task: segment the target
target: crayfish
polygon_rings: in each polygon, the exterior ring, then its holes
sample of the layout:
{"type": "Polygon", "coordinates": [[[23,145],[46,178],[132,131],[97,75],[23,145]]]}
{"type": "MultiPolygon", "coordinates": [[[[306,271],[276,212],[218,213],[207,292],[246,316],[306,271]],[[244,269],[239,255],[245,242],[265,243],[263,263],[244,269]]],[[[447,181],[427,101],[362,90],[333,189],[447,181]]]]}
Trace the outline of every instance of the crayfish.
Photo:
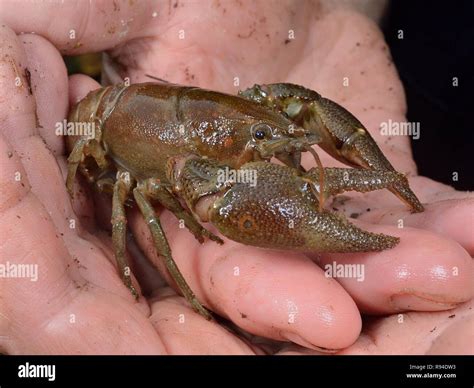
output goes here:
{"type": "Polygon", "coordinates": [[[101,191],[112,194],[112,237],[116,259],[123,281],[134,295],[139,296],[132,284],[126,257],[126,203],[135,202],[148,224],[157,251],[180,290],[196,311],[210,320],[210,314],[196,298],[173,259],[171,250],[152,204],[158,203],[173,213],[201,243],[206,237],[222,245],[222,240],[202,226],[200,222],[211,222],[226,237],[241,243],[268,248],[324,252],[378,251],[395,247],[399,238],[365,231],[348,222],[342,215],[325,209],[324,202],[328,197],[350,189],[363,192],[385,188],[393,192],[415,212],[423,211],[423,207],[409,186],[406,177],[393,168],[362,123],[343,107],[311,90],[292,84],[255,85],[236,96],[202,89],[171,84],[144,83],[140,84],[108,86],[91,92],[71,109],[68,122],[94,124],[94,136],[69,136],[67,141],[69,150],[67,188],[71,196],[77,169],[101,191]],[[323,168],[313,145],[317,145],[336,159],[354,168],[323,168]],[[231,179],[219,179],[223,170],[231,170],[245,177],[252,173],[257,179],[253,182],[231,179]],[[307,171],[301,166],[301,153],[307,151],[314,155],[317,165],[307,171]],[[271,157],[278,159],[283,165],[270,162],[271,157]]]}

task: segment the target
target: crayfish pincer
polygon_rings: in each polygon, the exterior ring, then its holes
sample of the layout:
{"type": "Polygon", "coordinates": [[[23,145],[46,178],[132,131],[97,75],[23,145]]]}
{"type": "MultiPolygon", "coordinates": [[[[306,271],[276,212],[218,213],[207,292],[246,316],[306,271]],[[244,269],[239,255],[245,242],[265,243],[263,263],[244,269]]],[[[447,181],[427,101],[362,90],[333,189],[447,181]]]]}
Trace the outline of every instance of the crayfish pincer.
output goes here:
{"type": "MultiPolygon", "coordinates": [[[[290,167],[264,162],[249,162],[242,166],[237,176],[246,177],[259,177],[255,182],[251,179],[238,181],[231,179],[221,183],[216,177],[228,170],[228,166],[220,165],[214,161],[193,158],[174,163],[174,168],[169,171],[169,177],[177,194],[184,198],[189,208],[204,222],[210,221],[223,235],[237,242],[260,247],[306,251],[331,252],[345,252],[378,251],[394,247],[400,240],[396,237],[364,231],[350,223],[340,214],[326,210],[319,211],[319,172],[316,167],[303,174],[290,167]]],[[[324,197],[350,190],[365,192],[385,188],[397,183],[405,183],[406,177],[398,172],[378,172],[355,169],[335,168],[326,168],[324,172],[326,177],[324,197]]]]}
{"type": "Polygon", "coordinates": [[[67,138],[69,153],[66,185],[71,197],[77,170],[101,191],[112,195],[112,237],[115,256],[123,281],[134,295],[139,296],[132,284],[126,257],[126,204],[134,201],[146,220],[157,251],[180,290],[196,311],[210,320],[211,315],[196,298],[173,259],[171,249],[152,205],[160,204],[173,213],[201,243],[207,238],[221,244],[222,240],[203,227],[200,222],[209,220],[226,236],[239,242],[268,248],[347,252],[381,250],[393,247],[399,240],[394,237],[366,232],[348,223],[341,215],[326,211],[323,206],[325,198],[345,190],[365,191],[386,188],[395,193],[415,211],[424,209],[410,189],[406,178],[392,167],[361,123],[341,106],[297,85],[281,84],[254,87],[237,96],[197,88],[168,84],[145,83],[141,84],[107,86],[91,92],[71,109],[68,120],[77,128],[92,127],[86,134],[77,133],[67,138]],[[316,152],[311,146],[315,144],[356,169],[332,169],[323,167],[316,152]],[[244,174],[252,171],[259,179],[255,186],[219,179],[222,169],[244,174]],[[314,156],[317,166],[307,171],[301,166],[301,153],[307,151],[314,156]],[[273,157],[283,162],[284,167],[269,162],[273,157]]]}

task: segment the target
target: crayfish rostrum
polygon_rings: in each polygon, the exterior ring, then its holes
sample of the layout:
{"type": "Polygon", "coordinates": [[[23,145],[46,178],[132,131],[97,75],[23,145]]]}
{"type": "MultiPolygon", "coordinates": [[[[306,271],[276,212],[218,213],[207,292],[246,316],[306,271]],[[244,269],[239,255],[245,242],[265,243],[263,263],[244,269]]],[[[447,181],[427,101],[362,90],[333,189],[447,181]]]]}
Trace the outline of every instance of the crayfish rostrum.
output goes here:
{"type": "Polygon", "coordinates": [[[210,319],[210,313],[200,304],[176,265],[162,227],[152,205],[159,203],[181,220],[201,243],[207,237],[222,245],[222,240],[202,226],[201,222],[211,222],[226,237],[245,244],[269,248],[329,252],[378,251],[391,248],[398,243],[398,238],[364,231],[348,222],[341,214],[324,209],[324,199],[347,190],[366,191],[387,188],[399,197],[415,212],[423,211],[423,207],[409,187],[406,177],[394,169],[363,125],[343,107],[311,90],[292,84],[255,85],[236,96],[202,89],[171,84],[144,83],[140,84],[108,86],[91,92],[71,109],[68,122],[94,124],[94,136],[68,136],[67,144],[69,149],[67,187],[71,195],[77,169],[100,190],[112,194],[112,236],[116,259],[124,282],[134,295],[138,295],[132,285],[125,254],[126,218],[125,203],[134,201],[146,220],[158,253],[181,291],[196,311],[210,319]],[[318,145],[336,159],[354,168],[324,168],[312,145],[318,145]],[[301,165],[301,152],[311,151],[318,165],[306,171],[301,165]],[[223,170],[246,176],[256,176],[256,181],[220,179],[223,170]],[[281,161],[283,165],[269,162],[273,157],[281,161]]]}

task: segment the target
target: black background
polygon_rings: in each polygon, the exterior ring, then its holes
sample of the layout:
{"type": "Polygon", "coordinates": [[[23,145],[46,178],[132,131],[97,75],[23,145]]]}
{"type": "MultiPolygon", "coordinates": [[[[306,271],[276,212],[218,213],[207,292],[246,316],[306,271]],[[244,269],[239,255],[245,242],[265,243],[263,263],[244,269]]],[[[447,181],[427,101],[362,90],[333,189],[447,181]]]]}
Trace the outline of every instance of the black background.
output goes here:
{"type": "Polygon", "coordinates": [[[289,388],[338,387],[356,387],[360,386],[395,387],[413,386],[436,387],[441,386],[472,387],[472,375],[470,367],[473,357],[459,356],[345,356],[340,357],[328,356],[309,357],[305,356],[252,357],[146,356],[71,356],[67,357],[47,356],[10,356],[0,358],[0,384],[2,388],[7,387],[34,386],[63,387],[78,386],[82,387],[99,386],[160,387],[225,386],[250,387],[257,386],[261,379],[264,387],[275,385],[289,388]],[[56,377],[55,382],[50,382],[46,379],[18,378],[18,366],[26,363],[38,365],[54,364],[56,377]],[[410,365],[432,365],[431,373],[455,373],[457,378],[407,378],[406,373],[421,373],[417,370],[410,369],[410,365]],[[436,366],[455,365],[455,369],[437,369],[436,366]]]}
{"type": "Polygon", "coordinates": [[[461,190],[474,190],[473,160],[474,144],[474,0],[467,0],[450,2],[418,0],[407,1],[393,0],[389,6],[382,27],[407,94],[408,122],[420,122],[420,138],[412,141],[414,156],[417,162],[420,174],[451,185],[461,190]],[[459,77],[459,87],[452,87],[452,77],[459,77]],[[452,180],[454,170],[459,173],[458,182],[452,180]],[[398,39],[398,30],[403,30],[404,39],[398,39]]]}

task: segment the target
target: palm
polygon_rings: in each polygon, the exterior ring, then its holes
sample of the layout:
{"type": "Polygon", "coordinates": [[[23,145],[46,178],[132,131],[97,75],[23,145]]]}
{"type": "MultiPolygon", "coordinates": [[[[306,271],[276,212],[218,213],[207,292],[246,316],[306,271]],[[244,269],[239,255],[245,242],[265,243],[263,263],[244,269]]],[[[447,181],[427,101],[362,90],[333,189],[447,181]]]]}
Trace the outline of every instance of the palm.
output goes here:
{"type": "MultiPolygon", "coordinates": [[[[434,311],[455,307],[471,297],[469,256],[455,241],[472,253],[474,249],[466,232],[449,220],[462,219],[472,212],[469,200],[445,186],[416,177],[412,179],[412,186],[422,201],[430,203],[435,198],[447,201],[430,204],[423,215],[410,215],[389,192],[353,197],[342,210],[349,214],[372,208],[359,218],[381,223],[371,228],[402,236],[402,243],[396,249],[378,254],[330,255],[317,258],[322,264],[336,260],[366,263],[366,281],[361,283],[351,279],[343,279],[340,284],[328,278],[307,256],[261,250],[228,241],[221,249],[211,242],[199,245],[188,232],[179,230],[177,222],[167,211],[160,215],[176,261],[202,301],[249,332],[270,338],[293,341],[302,345],[338,348],[349,346],[358,337],[360,317],[354,301],[362,312],[391,313],[407,310],[434,311]],[[399,218],[419,229],[396,229],[399,218]],[[422,230],[434,229],[450,239],[422,230]],[[453,267],[460,269],[456,277],[450,275],[453,267]],[[409,299],[401,294],[418,295],[418,299],[409,299]],[[380,284],[378,273],[384,273],[384,283],[380,284]],[[439,222],[440,213],[448,222],[439,222]]],[[[111,56],[123,65],[133,82],[145,81],[144,74],[149,73],[176,83],[189,83],[213,89],[236,93],[233,77],[238,77],[242,88],[253,84],[284,81],[303,84],[344,105],[366,124],[389,159],[399,171],[415,173],[407,139],[400,137],[387,142],[376,134],[379,123],[385,120],[403,120],[405,99],[393,66],[388,65],[387,52],[377,31],[361,17],[345,14],[314,20],[318,13],[303,9],[283,22],[275,18],[284,11],[273,6],[257,11],[257,15],[266,15],[265,22],[259,17],[244,25],[223,16],[223,9],[212,10],[220,17],[215,19],[208,13],[192,18],[198,11],[186,5],[175,10],[159,6],[157,20],[151,20],[152,7],[134,15],[135,39],[112,51],[111,56]],[[293,25],[296,39],[285,45],[288,31],[293,25]],[[186,39],[177,38],[182,23],[186,39]],[[342,87],[343,77],[349,77],[349,87],[342,87]],[[224,26],[226,33],[214,34],[224,26]]],[[[23,309],[11,307],[9,312],[11,321],[23,321],[22,335],[31,340],[9,344],[8,352],[142,353],[170,351],[174,353],[205,352],[236,353],[258,351],[214,323],[207,322],[190,310],[182,299],[168,289],[156,290],[154,297],[136,305],[116,274],[109,238],[87,219],[94,219],[95,211],[91,204],[78,198],[74,212],[94,235],[70,227],[68,218],[75,218],[54,160],[40,141],[21,142],[20,134],[4,130],[4,135],[17,152],[26,152],[32,160],[42,160],[34,164],[26,158],[5,160],[12,172],[24,166],[34,193],[12,209],[24,208],[22,227],[31,226],[31,234],[22,234],[25,242],[2,252],[1,257],[24,254],[39,227],[43,231],[43,250],[36,250],[42,279],[32,287],[16,282],[5,283],[6,306],[15,306],[12,298],[28,301],[28,317],[23,309]],[[48,347],[29,336],[39,322],[46,322],[44,336],[50,339],[48,347]],[[60,300],[53,306],[45,308],[49,300],[60,300]],[[47,187],[41,176],[48,176],[47,187]]],[[[65,160],[62,140],[51,136],[51,127],[65,116],[65,103],[60,97],[68,88],[64,76],[47,82],[32,71],[33,84],[44,93],[36,95],[42,135],[56,154],[58,162],[64,172],[65,160]],[[57,102],[51,110],[51,97],[57,102]]],[[[29,52],[28,61],[53,74],[65,72],[58,56],[42,55],[53,50],[42,38],[26,36],[38,49],[29,52]]],[[[137,214],[132,214],[130,226],[142,250],[159,266],[145,225],[137,214]]],[[[81,76],[70,82],[71,99],[75,101],[97,85],[81,76]]],[[[89,38],[86,31],[84,50],[94,46],[113,47],[115,36],[108,36],[102,42],[89,38]]],[[[28,108],[28,128],[35,125],[31,99],[23,93],[18,103],[28,108]]],[[[17,39],[3,31],[8,41],[13,42],[17,57],[23,55],[17,39]]],[[[7,111],[12,123],[18,125],[24,118],[7,111]]],[[[20,198],[23,190],[12,186],[12,195],[20,198]]],[[[12,17],[11,26],[19,31],[21,22],[12,17]]],[[[5,97],[13,94],[11,86],[2,89],[5,97]]],[[[438,321],[446,318],[432,313],[429,319],[438,321]]],[[[323,155],[323,164],[329,165],[334,162],[323,155]]],[[[391,352],[388,347],[371,351],[391,352]]],[[[360,351],[360,338],[353,351],[360,351]]],[[[237,11],[227,7],[227,14],[237,11]]]]}

